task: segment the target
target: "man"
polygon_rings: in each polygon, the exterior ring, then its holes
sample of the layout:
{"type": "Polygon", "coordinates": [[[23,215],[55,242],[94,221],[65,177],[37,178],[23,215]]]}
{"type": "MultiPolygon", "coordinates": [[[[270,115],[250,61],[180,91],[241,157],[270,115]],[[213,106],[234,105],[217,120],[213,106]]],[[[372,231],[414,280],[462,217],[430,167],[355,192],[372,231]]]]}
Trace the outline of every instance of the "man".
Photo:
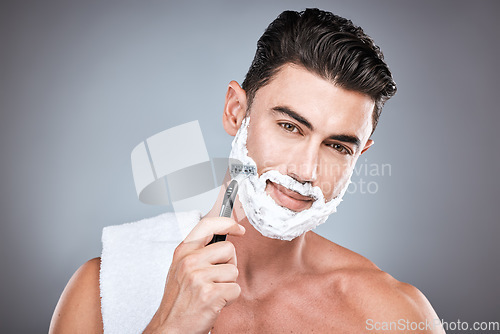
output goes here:
{"type": "MultiPolygon", "coordinates": [[[[438,318],[428,301],[416,288],[396,280],[363,257],[310,231],[335,211],[348,185],[356,160],[374,144],[370,137],[376,127],[383,103],[395,93],[396,88],[380,50],[364,32],[346,19],[315,9],[302,12],[283,12],[268,28],[259,41],[256,55],[242,86],[233,81],[229,84],[223,114],[223,125],[228,134],[236,136],[230,156],[257,167],[257,175],[243,181],[231,218],[218,218],[224,188],[209,213],[199,221],[189,234],[175,249],[171,263],[159,264],[168,270],[168,277],[163,277],[165,284],[157,292],[160,297],[153,313],[142,317],[144,333],[272,333],[315,332],[321,333],[400,332],[443,333],[439,327],[430,325],[438,318]],[[214,234],[229,235],[226,241],[209,244],[214,234]]],[[[101,275],[101,292],[99,284],[100,259],[96,258],[83,265],[70,280],[56,308],[51,325],[51,332],[101,332],[105,329],[108,315],[101,312],[100,296],[105,283],[101,275]]]]}

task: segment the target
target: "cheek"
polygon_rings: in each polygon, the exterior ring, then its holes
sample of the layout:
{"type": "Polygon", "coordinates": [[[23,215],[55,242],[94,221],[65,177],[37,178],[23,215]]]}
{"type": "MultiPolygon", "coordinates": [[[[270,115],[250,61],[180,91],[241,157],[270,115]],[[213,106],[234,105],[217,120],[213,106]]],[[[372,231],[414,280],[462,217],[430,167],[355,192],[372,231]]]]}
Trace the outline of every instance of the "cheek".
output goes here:
{"type": "Polygon", "coordinates": [[[317,184],[321,189],[327,201],[338,195],[344,187],[348,181],[353,167],[353,159],[348,159],[344,161],[338,161],[326,163],[321,164],[318,173],[318,180],[317,184]]]}
{"type": "Polygon", "coordinates": [[[247,142],[248,155],[256,162],[260,174],[263,169],[273,168],[279,164],[280,141],[276,138],[273,137],[273,133],[267,129],[260,128],[256,126],[249,128],[247,142]]]}

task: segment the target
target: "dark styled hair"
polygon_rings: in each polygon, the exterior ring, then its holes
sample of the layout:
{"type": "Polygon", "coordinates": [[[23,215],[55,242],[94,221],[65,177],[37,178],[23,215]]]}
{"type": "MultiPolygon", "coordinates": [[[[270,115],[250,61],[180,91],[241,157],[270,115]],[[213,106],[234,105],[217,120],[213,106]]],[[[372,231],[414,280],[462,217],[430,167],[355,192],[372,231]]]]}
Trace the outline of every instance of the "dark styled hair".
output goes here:
{"type": "Polygon", "coordinates": [[[356,26],[348,19],[314,8],[300,12],[292,11],[284,11],[271,23],[258,41],[256,53],[242,86],[247,95],[248,111],[258,89],[268,84],[275,74],[286,64],[294,64],[299,65],[345,89],[363,93],[370,97],[375,103],[373,114],[373,131],[377,124],[384,103],[396,93],[396,86],[389,69],[385,62],[380,48],[374,44],[373,40],[363,32],[362,28],[356,26]]]}

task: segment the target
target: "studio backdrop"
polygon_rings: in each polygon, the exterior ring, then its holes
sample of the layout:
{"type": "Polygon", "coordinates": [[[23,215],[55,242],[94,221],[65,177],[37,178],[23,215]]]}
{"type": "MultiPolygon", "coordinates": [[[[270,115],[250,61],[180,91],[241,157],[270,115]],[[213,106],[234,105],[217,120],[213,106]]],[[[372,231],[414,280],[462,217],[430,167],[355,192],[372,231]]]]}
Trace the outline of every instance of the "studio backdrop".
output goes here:
{"type": "Polygon", "coordinates": [[[134,149],[150,137],[179,125],[197,122],[205,144],[207,160],[228,157],[232,138],[225,133],[221,120],[225,94],[230,80],[242,82],[255,52],[256,42],[266,27],[282,10],[318,7],[351,19],[368,33],[382,49],[399,88],[395,97],[386,104],[373,138],[376,144],[359,159],[351,186],[337,212],[316,230],[321,235],[366,257],[399,280],[413,284],[426,295],[443,321],[500,321],[500,292],[498,191],[500,187],[498,131],[500,116],[498,105],[499,3],[492,1],[122,1],[2,1],[0,8],[0,197],[0,333],[46,333],[55,306],[70,276],[87,260],[100,256],[102,227],[134,221],[175,209],[172,202],[153,205],[140,202],[134,179],[131,156],[134,149]]]}

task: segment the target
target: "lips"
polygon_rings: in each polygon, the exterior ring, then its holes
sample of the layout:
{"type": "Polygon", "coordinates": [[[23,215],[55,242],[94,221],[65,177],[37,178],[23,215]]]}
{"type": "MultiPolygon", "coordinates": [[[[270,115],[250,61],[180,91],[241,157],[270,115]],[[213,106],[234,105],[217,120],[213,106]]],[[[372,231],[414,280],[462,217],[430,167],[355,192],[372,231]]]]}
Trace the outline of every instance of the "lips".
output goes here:
{"type": "Polygon", "coordinates": [[[293,211],[299,212],[307,209],[311,207],[314,200],[310,197],[302,195],[283,186],[268,180],[267,182],[268,186],[267,185],[266,191],[274,200],[278,205],[285,207],[293,211]]]}

